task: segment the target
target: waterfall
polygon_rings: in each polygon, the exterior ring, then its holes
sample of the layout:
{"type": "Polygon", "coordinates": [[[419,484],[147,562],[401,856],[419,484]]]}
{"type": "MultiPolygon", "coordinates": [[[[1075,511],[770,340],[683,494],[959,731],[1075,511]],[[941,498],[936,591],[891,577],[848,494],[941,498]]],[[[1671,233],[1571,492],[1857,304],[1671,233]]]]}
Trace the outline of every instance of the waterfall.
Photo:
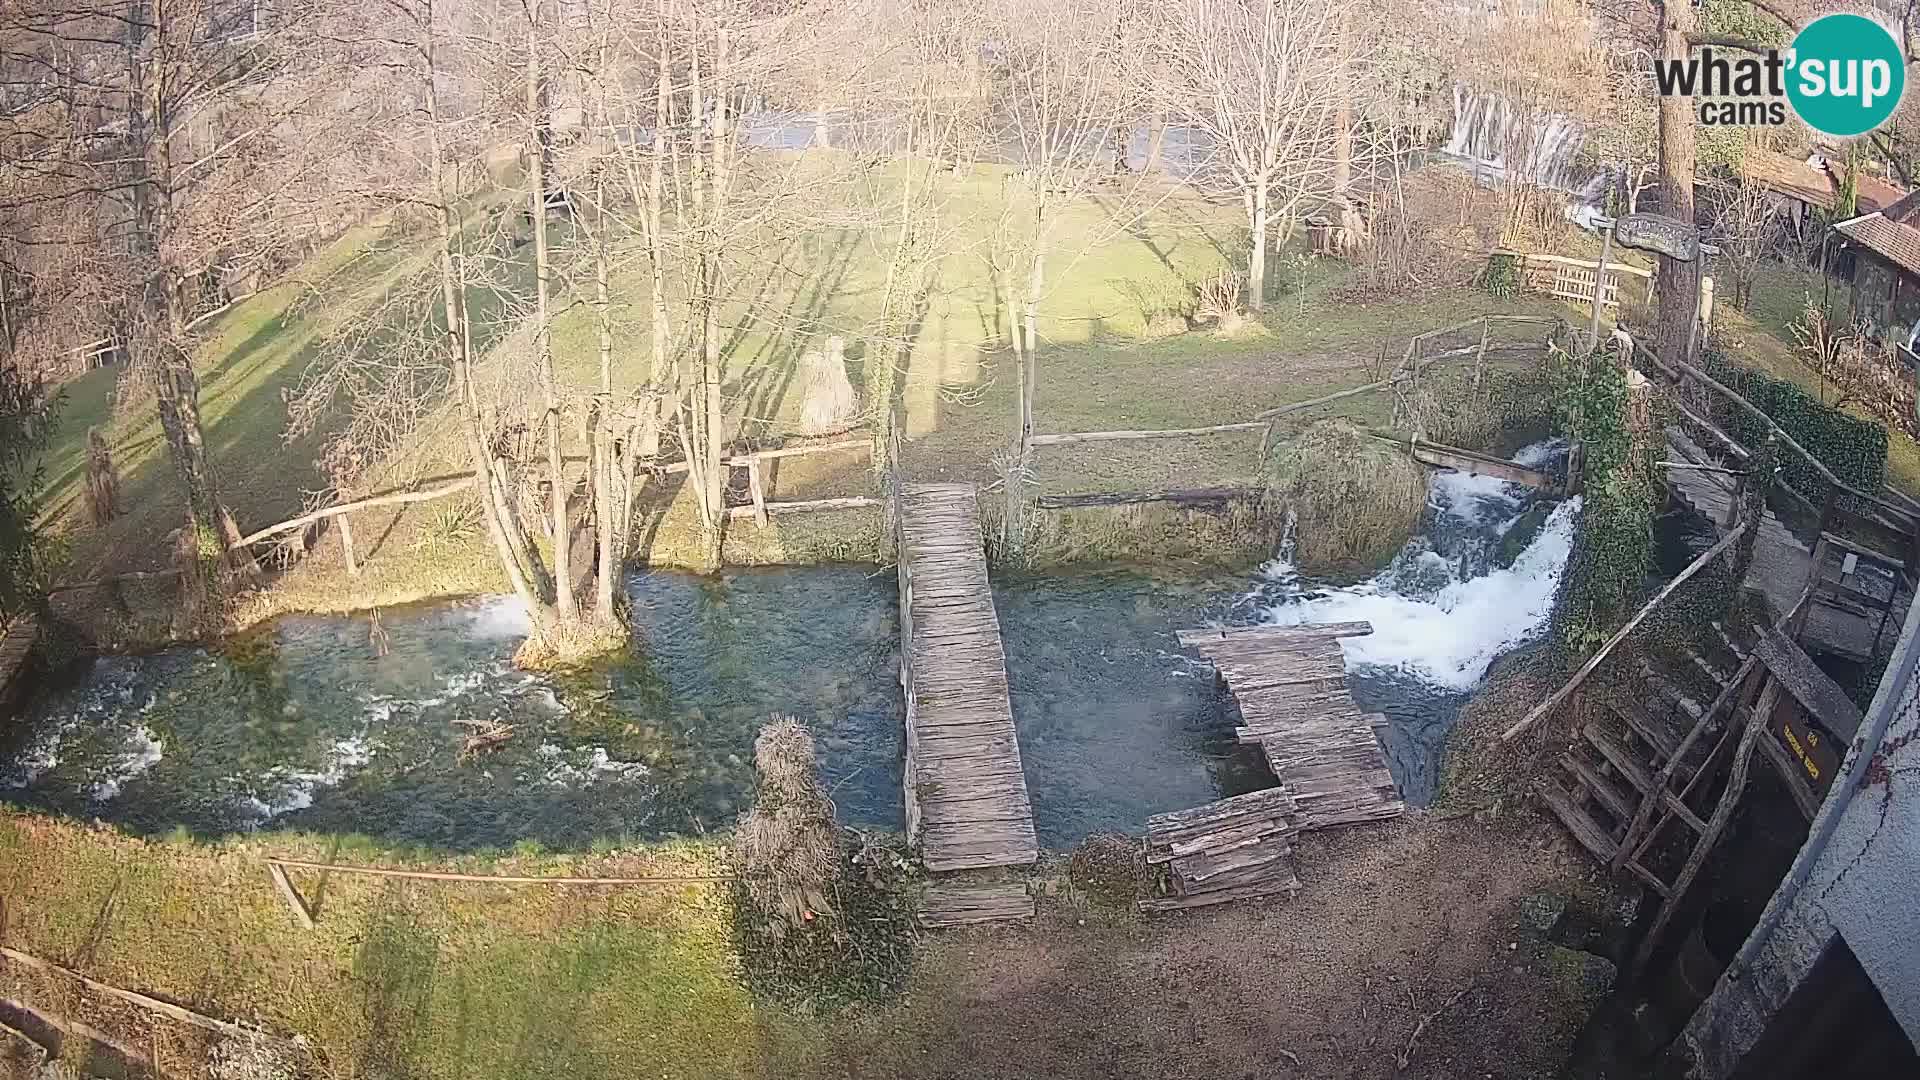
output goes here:
{"type": "MultiPolygon", "coordinates": [[[[1305,584],[1286,553],[1267,566],[1260,601],[1266,622],[1289,625],[1365,620],[1373,624],[1372,635],[1341,639],[1349,671],[1404,675],[1442,693],[1477,689],[1494,659],[1544,633],[1571,548],[1579,509],[1578,497],[1551,506],[1527,489],[1485,477],[1440,470],[1431,479],[1426,531],[1409,541],[1386,569],[1361,583],[1336,587],[1315,587],[1305,584]]],[[[1565,447],[1557,441],[1533,445],[1516,457],[1523,463],[1542,465],[1565,447]]]]}
{"type": "MultiPolygon", "coordinates": [[[[1502,95],[1454,84],[1454,123],[1442,154],[1471,166],[1476,177],[1488,182],[1506,176],[1510,168],[1517,170],[1520,181],[1571,195],[1573,207],[1597,207],[1603,204],[1610,176],[1606,169],[1595,170],[1582,166],[1577,159],[1587,134],[1577,122],[1563,114],[1545,113],[1526,118],[1502,95]],[[1508,161],[1510,151],[1517,151],[1515,161],[1508,161]]],[[[1580,217],[1571,209],[1569,217],[1580,217]]]]}

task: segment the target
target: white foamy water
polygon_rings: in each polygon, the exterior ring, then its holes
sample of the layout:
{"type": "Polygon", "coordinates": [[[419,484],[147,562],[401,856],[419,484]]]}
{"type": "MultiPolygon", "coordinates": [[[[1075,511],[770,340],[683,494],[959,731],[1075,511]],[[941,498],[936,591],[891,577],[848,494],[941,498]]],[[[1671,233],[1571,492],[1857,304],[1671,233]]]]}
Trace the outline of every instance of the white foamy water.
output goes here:
{"type": "Polygon", "coordinates": [[[89,792],[93,800],[102,802],[117,798],[124,784],[144,773],[162,760],[164,755],[164,743],[144,724],[140,724],[129,732],[126,749],[94,783],[89,792]]]}
{"type": "MultiPolygon", "coordinates": [[[[1399,671],[1441,690],[1469,691],[1479,686],[1492,662],[1505,652],[1535,639],[1546,629],[1557,590],[1570,553],[1581,500],[1573,497],[1554,509],[1510,567],[1484,566],[1485,559],[1469,556],[1450,558],[1435,551],[1426,537],[1415,537],[1387,569],[1368,580],[1344,587],[1308,588],[1300,582],[1298,572],[1285,553],[1262,570],[1284,595],[1261,611],[1263,621],[1283,626],[1367,620],[1374,633],[1341,640],[1349,670],[1372,668],[1399,671]]],[[[1494,479],[1442,471],[1433,477],[1430,492],[1436,514],[1503,537],[1523,513],[1527,493],[1494,479]]],[[[1525,464],[1540,464],[1554,449],[1535,446],[1516,457],[1525,464]]]]}
{"type": "Polygon", "coordinates": [[[543,770],[539,781],[550,787],[573,787],[591,783],[603,777],[619,780],[635,780],[647,776],[651,770],[643,763],[612,759],[604,747],[598,746],[571,751],[550,743],[543,743],[534,750],[537,765],[543,770]]]}
{"type": "Polygon", "coordinates": [[[334,743],[328,750],[326,763],[319,770],[301,771],[286,769],[271,770],[255,782],[253,791],[242,799],[259,825],[279,815],[309,808],[318,789],[338,786],[352,770],[365,766],[374,757],[374,750],[364,732],[334,743]]]}

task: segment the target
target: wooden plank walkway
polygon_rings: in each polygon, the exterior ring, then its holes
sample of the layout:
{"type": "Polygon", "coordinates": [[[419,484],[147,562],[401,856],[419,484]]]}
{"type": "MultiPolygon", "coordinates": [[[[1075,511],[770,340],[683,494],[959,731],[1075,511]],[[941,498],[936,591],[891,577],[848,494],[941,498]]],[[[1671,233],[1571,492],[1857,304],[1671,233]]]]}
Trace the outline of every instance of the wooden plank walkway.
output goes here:
{"type": "MultiPolygon", "coordinates": [[[[1815,569],[1830,583],[1848,582],[1865,591],[1880,594],[1871,598],[1881,605],[1887,603],[1886,591],[1897,587],[1897,583],[1873,580],[1871,570],[1850,576],[1842,573],[1843,552],[1831,551],[1816,569],[1812,550],[1790,532],[1770,508],[1764,514],[1744,585],[1765,595],[1776,619],[1793,609],[1815,569]]],[[[1881,628],[1878,614],[1869,616],[1821,602],[1809,612],[1802,637],[1811,647],[1865,660],[1875,651],[1874,638],[1881,628]]],[[[1674,496],[1711,521],[1721,535],[1725,534],[1735,496],[1735,478],[1722,473],[1693,469],[1666,469],[1667,483],[1674,496]]],[[[1667,429],[1668,448],[1677,462],[1712,463],[1712,459],[1679,428],[1667,429]]],[[[1897,596],[1892,599],[1897,610],[1904,610],[1897,596]]]]}
{"type": "Polygon", "coordinates": [[[1405,808],[1374,731],[1382,719],[1360,711],[1346,688],[1344,659],[1338,638],[1372,633],[1367,622],[1294,627],[1265,626],[1179,632],[1179,643],[1196,649],[1214,664],[1236,699],[1246,724],[1236,732],[1242,743],[1259,743],[1280,785],[1291,799],[1303,830],[1398,817],[1405,808]]]}
{"type": "Polygon", "coordinates": [[[899,574],[903,647],[902,678],[906,699],[905,805],[909,840],[919,845],[925,866],[932,872],[1033,864],[1039,856],[1032,811],[1013,723],[1003,645],[989,586],[973,485],[967,484],[904,485],[899,494],[899,574]]]}
{"type": "Polygon", "coordinates": [[[36,616],[24,615],[17,618],[7,627],[4,637],[0,637],[0,718],[10,718],[24,696],[24,685],[15,685],[27,664],[41,633],[41,626],[36,616]]]}

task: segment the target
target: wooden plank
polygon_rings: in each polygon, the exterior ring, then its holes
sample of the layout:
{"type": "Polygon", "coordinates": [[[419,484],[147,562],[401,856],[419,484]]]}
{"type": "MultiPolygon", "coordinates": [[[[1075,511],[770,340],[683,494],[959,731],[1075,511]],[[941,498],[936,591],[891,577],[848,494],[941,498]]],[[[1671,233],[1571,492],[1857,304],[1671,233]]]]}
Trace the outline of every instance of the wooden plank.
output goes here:
{"type": "Polygon", "coordinates": [[[1202,436],[1260,429],[1266,426],[1264,419],[1184,429],[1138,430],[1124,430],[1047,434],[1037,434],[1030,436],[1028,441],[1030,446],[1063,445],[1086,442],[1143,440],[1202,436]]]}
{"type": "Polygon", "coordinates": [[[1551,812],[1563,823],[1578,842],[1602,862],[1611,862],[1618,847],[1605,829],[1580,807],[1562,785],[1553,780],[1543,780],[1538,787],[1538,794],[1551,812]]]}
{"type": "Polygon", "coordinates": [[[1035,913],[1035,901],[1024,884],[1017,882],[993,884],[966,884],[938,881],[928,889],[918,916],[921,925],[930,928],[943,928],[992,921],[1030,919],[1035,913]]]}
{"type": "Polygon", "coordinates": [[[1290,867],[1284,872],[1276,871],[1259,882],[1187,896],[1154,898],[1138,901],[1137,906],[1142,913],[1160,913],[1214,905],[1238,900],[1265,897],[1283,893],[1291,894],[1299,892],[1300,883],[1290,867]]]}
{"type": "Polygon", "coordinates": [[[1610,780],[1602,776],[1587,758],[1568,752],[1563,753],[1560,760],[1562,765],[1580,782],[1581,786],[1606,808],[1623,825],[1631,820],[1637,803],[1623,792],[1610,780]]]}
{"type": "Polygon", "coordinates": [[[277,891],[303,929],[312,930],[315,925],[311,909],[291,883],[284,869],[279,863],[269,862],[268,869],[270,877],[277,891]]]}
{"type": "Polygon", "coordinates": [[[1260,625],[1256,626],[1212,628],[1176,631],[1176,637],[1180,645],[1202,647],[1217,642],[1255,642],[1284,644],[1317,639],[1367,635],[1372,633],[1372,625],[1366,621],[1346,622],[1289,626],[1260,625]]]}
{"type": "Polygon", "coordinates": [[[1765,627],[1755,643],[1754,652],[1777,682],[1821,725],[1844,741],[1850,742],[1857,732],[1863,716],[1849,697],[1794,643],[1772,627],[1765,627]]]}
{"type": "Polygon", "coordinates": [[[1627,748],[1609,733],[1590,723],[1581,730],[1586,740],[1597,749],[1610,765],[1618,772],[1642,795],[1653,791],[1655,781],[1646,764],[1635,758],[1627,748]]]}

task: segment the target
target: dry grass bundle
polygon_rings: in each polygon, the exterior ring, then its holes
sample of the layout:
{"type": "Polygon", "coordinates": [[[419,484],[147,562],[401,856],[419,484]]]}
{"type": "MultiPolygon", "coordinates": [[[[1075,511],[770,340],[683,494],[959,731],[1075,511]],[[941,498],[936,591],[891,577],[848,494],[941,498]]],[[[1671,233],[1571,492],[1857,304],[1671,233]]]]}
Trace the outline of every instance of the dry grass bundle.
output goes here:
{"type": "Polygon", "coordinates": [[[104,524],[118,514],[118,480],[109,447],[98,428],[89,428],[87,435],[85,494],[90,520],[95,526],[104,524]]]}
{"type": "Polygon", "coordinates": [[[755,805],[740,818],[735,843],[747,900],[764,915],[764,932],[778,942],[789,928],[807,927],[817,915],[833,913],[826,895],[838,875],[839,832],[831,800],[819,781],[812,735],[796,720],[789,717],[774,720],[761,729],[755,741],[755,763],[761,779],[755,805]]]}
{"type": "Polygon", "coordinates": [[[1382,564],[1416,531],[1426,504],[1426,473],[1403,450],[1375,439],[1341,420],[1325,420],[1310,426],[1293,439],[1278,444],[1268,460],[1265,496],[1271,513],[1293,513],[1296,525],[1296,560],[1309,573],[1367,570],[1382,564]]]}
{"type": "Polygon", "coordinates": [[[836,335],[828,338],[826,351],[808,350],[801,357],[800,374],[805,390],[801,415],[801,433],[809,435],[824,435],[848,430],[858,419],[859,405],[857,396],[847,375],[845,357],[845,338],[836,335]]]}

